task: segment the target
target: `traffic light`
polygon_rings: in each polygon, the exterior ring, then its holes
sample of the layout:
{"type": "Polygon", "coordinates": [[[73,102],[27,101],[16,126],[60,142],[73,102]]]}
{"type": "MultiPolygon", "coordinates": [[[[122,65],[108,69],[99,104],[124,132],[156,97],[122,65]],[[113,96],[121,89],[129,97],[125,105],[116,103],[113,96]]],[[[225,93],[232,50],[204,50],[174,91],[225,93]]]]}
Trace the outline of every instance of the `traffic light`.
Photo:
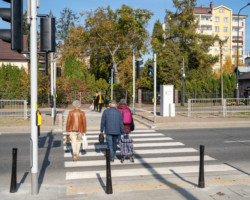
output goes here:
{"type": "Polygon", "coordinates": [[[41,32],[40,33],[41,37],[40,42],[40,51],[43,52],[55,52],[55,18],[47,17],[44,17],[40,18],[40,28],[41,32]]]}
{"type": "Polygon", "coordinates": [[[141,60],[137,60],[136,63],[136,75],[138,79],[140,76],[140,65],[144,64],[143,63],[143,61],[141,60]]]}
{"type": "Polygon", "coordinates": [[[50,95],[50,107],[53,108],[54,106],[54,96],[52,95],[50,95]]]}
{"type": "Polygon", "coordinates": [[[61,68],[59,67],[56,68],[56,73],[57,77],[61,77],[61,68]]]}
{"type": "Polygon", "coordinates": [[[0,29],[0,39],[2,39],[7,42],[11,43],[11,49],[16,51],[21,52],[23,48],[23,0],[2,0],[11,4],[10,8],[0,8],[0,16],[4,21],[12,23],[11,24],[11,29],[0,29]]]}
{"type": "Polygon", "coordinates": [[[150,63],[148,66],[148,75],[149,77],[153,77],[153,67],[150,63]]]}
{"type": "Polygon", "coordinates": [[[45,54],[40,55],[45,57],[43,58],[45,59],[40,59],[38,60],[39,66],[39,70],[41,71],[45,71],[45,74],[48,75],[48,54],[47,53],[45,54]]]}

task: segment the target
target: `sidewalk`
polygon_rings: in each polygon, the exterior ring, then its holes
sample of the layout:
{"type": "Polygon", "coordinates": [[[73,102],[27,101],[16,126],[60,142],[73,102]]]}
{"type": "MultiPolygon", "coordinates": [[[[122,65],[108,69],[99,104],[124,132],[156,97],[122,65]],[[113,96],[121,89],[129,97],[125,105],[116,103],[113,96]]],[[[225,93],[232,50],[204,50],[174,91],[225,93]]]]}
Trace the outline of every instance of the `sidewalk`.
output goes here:
{"type": "MultiPolygon", "coordinates": [[[[134,116],[135,126],[136,129],[147,129],[151,128],[156,129],[185,129],[208,128],[229,128],[246,127],[250,127],[250,118],[226,118],[221,117],[209,118],[202,118],[188,117],[182,113],[176,113],[176,117],[164,117],[157,115],[156,118],[156,123],[154,123],[154,117],[152,113],[146,112],[136,112],[134,116]]],[[[51,116],[47,114],[43,114],[43,123],[41,127],[41,132],[60,131],[65,130],[67,115],[70,109],[60,109],[61,114],[57,114],[57,118],[54,126],[51,125],[51,116]],[[59,118],[62,114],[62,127],[60,127],[59,122],[59,118]]],[[[30,133],[30,121],[28,120],[23,124],[5,125],[0,125],[0,134],[5,133],[30,133]]],[[[100,130],[100,125],[102,113],[94,112],[87,109],[81,109],[85,112],[87,120],[87,130],[100,130]]]]}
{"type": "Polygon", "coordinates": [[[197,188],[197,178],[191,177],[183,180],[176,178],[170,178],[162,180],[156,180],[148,179],[133,181],[133,184],[125,180],[124,182],[113,180],[113,194],[105,194],[106,189],[104,184],[105,180],[101,183],[97,181],[93,182],[89,181],[81,184],[73,185],[70,184],[66,185],[42,185],[38,195],[31,195],[31,186],[27,184],[22,185],[16,193],[9,193],[9,187],[0,188],[1,199],[8,200],[16,200],[14,199],[23,200],[71,200],[69,199],[78,200],[82,199],[99,200],[111,199],[114,200],[124,200],[128,199],[133,200],[143,199],[148,200],[161,200],[165,199],[170,200],[223,200],[225,199],[250,200],[250,183],[249,176],[235,177],[225,177],[209,177],[205,182],[205,188],[197,188]]]}
{"type": "Polygon", "coordinates": [[[248,118],[232,117],[206,117],[202,118],[196,117],[187,117],[187,114],[186,114],[182,112],[176,112],[176,116],[174,117],[165,117],[158,115],[156,117],[156,121],[154,124],[154,117],[152,113],[150,112],[136,112],[134,116],[134,120],[135,119],[139,122],[150,128],[159,129],[186,129],[207,128],[229,128],[246,127],[250,127],[250,115],[248,118]]]}

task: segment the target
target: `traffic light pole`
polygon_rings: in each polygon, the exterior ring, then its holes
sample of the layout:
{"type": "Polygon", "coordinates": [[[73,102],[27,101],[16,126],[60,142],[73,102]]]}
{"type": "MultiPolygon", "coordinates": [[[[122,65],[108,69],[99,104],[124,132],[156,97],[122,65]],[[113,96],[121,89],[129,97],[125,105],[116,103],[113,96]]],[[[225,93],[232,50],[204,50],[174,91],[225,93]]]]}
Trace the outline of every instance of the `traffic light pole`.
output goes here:
{"type": "MultiPolygon", "coordinates": [[[[54,76],[54,65],[53,61],[54,63],[53,53],[50,53],[51,57],[51,61],[50,59],[51,63],[51,97],[53,98],[50,98],[50,100],[51,102],[52,100],[51,105],[55,104],[54,103],[54,80],[53,82],[54,76]]],[[[53,127],[54,125],[54,107],[52,106],[51,108],[51,121],[53,127]]]]}
{"type": "Polygon", "coordinates": [[[157,76],[156,75],[157,72],[156,65],[157,67],[156,62],[156,55],[154,52],[154,123],[156,123],[156,108],[157,96],[156,92],[157,94],[156,87],[157,89],[156,85],[157,87],[156,83],[157,84],[156,80],[157,76]]]}
{"type": "Polygon", "coordinates": [[[53,80],[54,87],[54,91],[53,89],[54,93],[54,105],[53,103],[54,107],[54,122],[55,124],[56,112],[56,60],[54,60],[54,74],[53,72],[54,76],[54,82],[53,80]]]}
{"type": "Polygon", "coordinates": [[[114,83],[113,78],[114,72],[115,64],[113,61],[113,66],[111,68],[111,100],[113,100],[113,81],[114,83]]]}
{"type": "Polygon", "coordinates": [[[182,60],[182,79],[181,86],[182,90],[181,101],[181,106],[184,106],[185,104],[185,92],[184,94],[185,88],[184,89],[185,83],[185,81],[184,83],[185,79],[185,73],[184,69],[185,71],[184,64],[184,57],[182,60]]]}
{"type": "Polygon", "coordinates": [[[133,114],[135,114],[135,59],[136,53],[136,49],[134,46],[133,51],[133,114]]]}
{"type": "Polygon", "coordinates": [[[37,99],[37,23],[36,0],[31,0],[31,17],[30,38],[30,59],[31,65],[30,69],[31,75],[30,81],[31,79],[31,140],[30,138],[31,154],[31,194],[33,195],[37,195],[38,193],[38,138],[36,122],[37,99]]]}

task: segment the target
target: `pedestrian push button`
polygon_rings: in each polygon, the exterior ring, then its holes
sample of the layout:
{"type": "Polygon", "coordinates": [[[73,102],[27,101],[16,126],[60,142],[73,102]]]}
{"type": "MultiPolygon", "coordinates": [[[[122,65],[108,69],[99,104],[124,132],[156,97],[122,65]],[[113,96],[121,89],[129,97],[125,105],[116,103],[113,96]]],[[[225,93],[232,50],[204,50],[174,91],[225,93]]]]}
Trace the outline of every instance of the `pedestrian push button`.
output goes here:
{"type": "Polygon", "coordinates": [[[42,115],[40,111],[37,111],[37,126],[41,126],[42,124],[42,115]]]}

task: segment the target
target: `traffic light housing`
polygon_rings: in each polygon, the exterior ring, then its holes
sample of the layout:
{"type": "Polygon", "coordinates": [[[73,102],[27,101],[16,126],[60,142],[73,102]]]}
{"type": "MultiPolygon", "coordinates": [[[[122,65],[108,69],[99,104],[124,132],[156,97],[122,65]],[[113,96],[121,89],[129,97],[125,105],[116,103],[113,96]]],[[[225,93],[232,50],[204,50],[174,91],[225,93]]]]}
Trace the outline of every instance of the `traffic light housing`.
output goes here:
{"type": "Polygon", "coordinates": [[[56,68],[56,73],[57,77],[61,77],[61,68],[59,67],[56,68]]]}
{"type": "Polygon", "coordinates": [[[139,78],[140,76],[140,65],[144,64],[143,63],[143,61],[141,60],[137,60],[136,63],[136,77],[139,78]]]}
{"type": "Polygon", "coordinates": [[[55,52],[55,29],[56,31],[55,24],[55,18],[47,17],[44,17],[40,18],[40,51],[43,52],[55,52]]]}
{"type": "Polygon", "coordinates": [[[149,77],[153,77],[153,67],[150,63],[148,66],[148,75],[149,77]]]}
{"type": "Polygon", "coordinates": [[[44,59],[40,59],[38,60],[39,66],[39,70],[41,71],[45,71],[45,74],[48,75],[48,54],[47,53],[45,54],[39,55],[44,57],[44,59]]]}
{"type": "Polygon", "coordinates": [[[54,96],[52,94],[50,97],[50,107],[53,108],[54,106],[54,96]]]}
{"type": "Polygon", "coordinates": [[[10,8],[0,8],[0,16],[4,21],[12,23],[11,24],[11,29],[0,29],[0,39],[2,39],[7,42],[11,43],[11,49],[16,51],[21,52],[23,48],[23,0],[2,0],[11,4],[10,8]]]}

